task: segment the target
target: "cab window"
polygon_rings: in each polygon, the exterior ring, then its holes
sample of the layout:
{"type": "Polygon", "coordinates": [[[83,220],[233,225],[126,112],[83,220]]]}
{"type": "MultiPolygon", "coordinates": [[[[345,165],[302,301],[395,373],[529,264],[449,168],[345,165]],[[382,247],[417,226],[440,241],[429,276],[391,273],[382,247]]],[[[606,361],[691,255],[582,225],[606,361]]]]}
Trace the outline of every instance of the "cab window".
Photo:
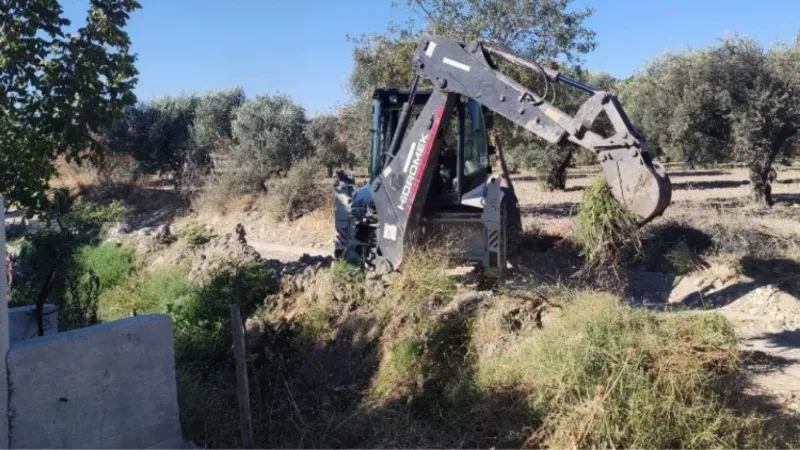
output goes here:
{"type": "Polygon", "coordinates": [[[464,175],[467,180],[468,187],[474,187],[471,178],[477,174],[482,174],[486,172],[488,163],[487,144],[486,132],[484,128],[484,120],[481,105],[472,99],[469,99],[466,104],[466,110],[464,140],[464,175]]]}

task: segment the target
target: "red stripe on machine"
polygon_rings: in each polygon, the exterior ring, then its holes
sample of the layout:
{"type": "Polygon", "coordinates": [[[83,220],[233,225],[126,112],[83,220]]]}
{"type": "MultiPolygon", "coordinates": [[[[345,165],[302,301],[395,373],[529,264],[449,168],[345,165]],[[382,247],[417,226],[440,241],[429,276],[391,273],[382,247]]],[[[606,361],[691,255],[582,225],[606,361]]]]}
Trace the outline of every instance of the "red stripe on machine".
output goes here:
{"type": "Polygon", "coordinates": [[[431,133],[426,143],[423,155],[418,169],[415,175],[414,184],[413,184],[409,195],[409,199],[404,209],[407,214],[409,214],[415,200],[417,192],[427,164],[433,144],[437,136],[441,119],[444,111],[444,107],[440,107],[436,112],[431,133]]]}

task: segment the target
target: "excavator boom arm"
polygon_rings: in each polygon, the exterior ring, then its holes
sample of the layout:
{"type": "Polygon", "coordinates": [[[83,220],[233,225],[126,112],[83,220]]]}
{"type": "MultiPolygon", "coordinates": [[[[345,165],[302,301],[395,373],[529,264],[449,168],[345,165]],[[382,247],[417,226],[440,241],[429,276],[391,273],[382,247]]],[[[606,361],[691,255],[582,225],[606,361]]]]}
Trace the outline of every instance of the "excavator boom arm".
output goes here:
{"type": "Polygon", "coordinates": [[[670,202],[671,190],[668,179],[662,169],[653,164],[644,138],[635,130],[615,95],[594,89],[517,55],[493,43],[476,40],[466,46],[450,39],[436,36],[427,36],[421,40],[415,53],[413,62],[417,74],[432,81],[438,89],[471,97],[486,107],[553,144],[560,144],[570,141],[596,154],[616,198],[630,210],[639,216],[642,223],[649,221],[661,214],[670,202]],[[550,82],[562,82],[592,94],[573,117],[567,114],[498,70],[492,57],[498,57],[520,66],[540,71],[550,82]],[[615,131],[609,136],[602,136],[590,129],[602,111],[606,113],[615,131]]]}
{"type": "MultiPolygon", "coordinates": [[[[436,88],[407,134],[403,127],[398,127],[390,151],[393,157],[373,181],[371,187],[380,222],[377,238],[380,258],[395,266],[401,262],[405,244],[413,240],[420,223],[426,197],[437,166],[444,133],[458,98],[466,96],[553,144],[563,144],[570,141],[595,153],[616,198],[645,223],[660,215],[669,204],[671,190],[668,178],[661,168],[653,164],[644,138],[635,131],[615,95],[607,92],[596,91],[551,69],[542,67],[492,43],[477,40],[467,45],[440,36],[426,36],[420,42],[414,56],[415,88],[419,77],[429,79],[436,88]],[[539,71],[551,82],[562,82],[592,94],[573,118],[498,70],[492,57],[500,57],[514,64],[539,71]],[[602,111],[606,113],[614,129],[613,135],[605,137],[592,131],[592,125],[602,111]]],[[[401,122],[405,126],[410,110],[404,107],[401,122]]]]}

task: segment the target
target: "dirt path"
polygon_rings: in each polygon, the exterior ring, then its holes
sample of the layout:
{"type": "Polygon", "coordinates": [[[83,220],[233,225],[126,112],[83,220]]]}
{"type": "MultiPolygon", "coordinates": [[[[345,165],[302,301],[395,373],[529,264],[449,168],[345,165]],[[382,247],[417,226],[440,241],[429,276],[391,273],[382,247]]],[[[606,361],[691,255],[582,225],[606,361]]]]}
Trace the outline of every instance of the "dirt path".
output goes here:
{"type": "Polygon", "coordinates": [[[643,277],[638,281],[650,284],[649,294],[661,289],[661,299],[651,297],[641,302],[643,306],[676,308],[687,312],[720,313],[732,322],[740,339],[740,348],[752,357],[747,367],[750,378],[745,394],[755,397],[767,399],[769,403],[794,414],[800,413],[800,301],[795,290],[734,273],[731,268],[714,266],[707,270],[682,277],[665,278],[660,288],[653,282],[658,276],[643,277]]]}
{"type": "Polygon", "coordinates": [[[742,350],[763,356],[753,368],[751,383],[754,395],[768,395],[779,405],[795,413],[800,413],[800,300],[792,295],[771,286],[758,288],[721,308],[720,312],[733,322],[741,339],[742,350]]]}
{"type": "Polygon", "coordinates": [[[255,240],[249,239],[248,244],[252,246],[264,259],[277,259],[283,261],[298,259],[305,254],[313,256],[332,256],[332,251],[329,249],[290,245],[268,242],[260,240],[255,240]]]}

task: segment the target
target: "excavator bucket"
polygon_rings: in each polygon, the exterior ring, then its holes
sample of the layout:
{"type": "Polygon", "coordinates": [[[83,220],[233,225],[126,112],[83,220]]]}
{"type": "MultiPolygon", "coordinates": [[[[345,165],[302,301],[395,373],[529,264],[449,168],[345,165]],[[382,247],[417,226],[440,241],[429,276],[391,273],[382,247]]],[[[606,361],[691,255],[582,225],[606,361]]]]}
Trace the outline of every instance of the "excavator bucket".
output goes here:
{"type": "Polygon", "coordinates": [[[630,211],[638,216],[642,225],[661,215],[670,203],[671,199],[671,183],[663,168],[649,160],[649,153],[634,149],[620,149],[603,152],[600,158],[603,173],[616,199],[630,211]]]}

